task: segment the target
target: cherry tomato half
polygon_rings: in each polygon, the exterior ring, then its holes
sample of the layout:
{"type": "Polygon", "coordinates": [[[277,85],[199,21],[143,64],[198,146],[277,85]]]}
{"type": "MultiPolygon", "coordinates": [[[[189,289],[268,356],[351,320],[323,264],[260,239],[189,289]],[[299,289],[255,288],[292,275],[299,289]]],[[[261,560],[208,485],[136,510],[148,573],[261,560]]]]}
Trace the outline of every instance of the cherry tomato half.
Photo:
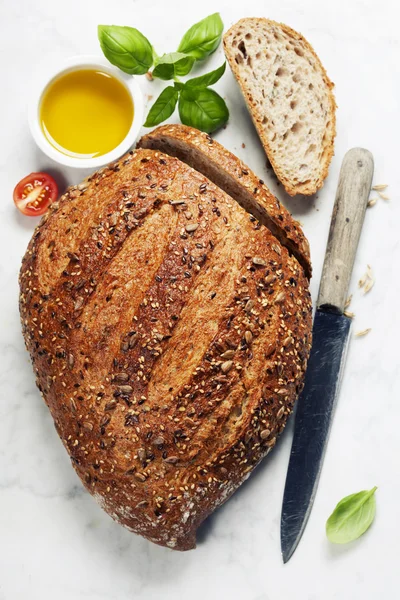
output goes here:
{"type": "Polygon", "coordinates": [[[13,193],[14,202],[17,207],[24,215],[33,216],[39,216],[45,213],[50,203],[57,199],[58,195],[58,188],[54,178],[45,173],[32,173],[20,181],[16,186],[13,193]]]}

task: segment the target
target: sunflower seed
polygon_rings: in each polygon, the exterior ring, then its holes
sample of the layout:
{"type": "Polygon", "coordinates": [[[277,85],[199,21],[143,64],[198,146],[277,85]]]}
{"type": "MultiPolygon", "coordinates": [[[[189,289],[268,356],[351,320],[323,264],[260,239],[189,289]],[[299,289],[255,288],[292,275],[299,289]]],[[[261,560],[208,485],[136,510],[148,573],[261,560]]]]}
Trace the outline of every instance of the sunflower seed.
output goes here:
{"type": "Polygon", "coordinates": [[[132,334],[129,339],[129,348],[132,349],[136,345],[137,339],[137,334],[132,334]]]}
{"type": "Polygon", "coordinates": [[[199,224],[197,223],[190,223],[192,224],[188,224],[185,226],[185,230],[189,233],[193,232],[198,229],[199,224]]]}
{"type": "Polygon", "coordinates": [[[271,431],[269,429],[265,429],[261,431],[260,436],[262,440],[266,440],[271,435],[271,431]]]}
{"type": "Polygon", "coordinates": [[[140,482],[145,482],[146,480],[146,476],[144,474],[140,473],[135,473],[135,478],[140,482]]]}
{"type": "Polygon", "coordinates": [[[221,354],[221,359],[226,360],[231,359],[233,358],[235,354],[234,350],[228,350],[221,354]]]}
{"type": "Polygon", "coordinates": [[[368,293],[372,288],[374,285],[375,281],[371,279],[367,281],[364,288],[364,295],[368,293]]]}
{"type": "Polygon", "coordinates": [[[357,337],[361,337],[367,335],[371,330],[371,328],[367,328],[367,329],[360,331],[356,332],[355,335],[357,337]]]}
{"type": "Polygon", "coordinates": [[[245,330],[244,338],[247,345],[250,346],[252,342],[253,338],[252,332],[248,330],[246,332],[245,330]]]}
{"type": "Polygon", "coordinates": [[[231,369],[233,365],[233,361],[231,360],[229,360],[221,364],[221,370],[223,373],[227,373],[231,369]]]}
{"type": "Polygon", "coordinates": [[[171,206],[185,205],[186,203],[186,201],[184,200],[173,200],[169,202],[171,206]]]}
{"type": "Polygon", "coordinates": [[[349,307],[352,300],[353,295],[350,295],[347,299],[345,303],[344,308],[347,309],[349,307]]]}
{"type": "Polygon", "coordinates": [[[249,299],[246,304],[244,308],[245,312],[250,313],[254,305],[254,302],[250,299],[249,299]]]}
{"type": "Polygon", "coordinates": [[[128,385],[122,385],[117,389],[123,394],[128,394],[128,395],[132,393],[133,391],[133,390],[132,386],[128,385]]]}
{"type": "Polygon", "coordinates": [[[75,360],[73,354],[70,353],[68,356],[68,365],[70,369],[72,369],[74,365],[75,360]]]}
{"type": "Polygon", "coordinates": [[[259,266],[266,266],[267,263],[266,262],[263,258],[256,256],[252,259],[253,264],[259,266]]]}
{"type": "Polygon", "coordinates": [[[253,432],[251,431],[247,431],[244,439],[246,444],[248,444],[252,441],[253,437],[253,432]]]}
{"type": "Polygon", "coordinates": [[[275,351],[276,350],[276,346],[274,343],[270,343],[265,352],[265,358],[269,358],[275,351]]]}
{"type": "Polygon", "coordinates": [[[117,406],[117,402],[115,400],[111,400],[111,401],[105,404],[104,410],[107,411],[114,410],[116,407],[117,406]]]}
{"type": "Polygon", "coordinates": [[[175,464],[180,459],[176,456],[171,456],[164,459],[164,462],[168,464],[175,464]]]}
{"type": "Polygon", "coordinates": [[[285,411],[285,407],[283,405],[278,411],[276,417],[277,419],[281,419],[284,415],[285,411]]]}
{"type": "Polygon", "coordinates": [[[281,255],[281,247],[276,244],[272,244],[272,246],[271,246],[274,251],[279,255],[281,255]]]}
{"type": "Polygon", "coordinates": [[[265,283],[267,284],[271,284],[275,282],[276,280],[276,276],[272,274],[269,274],[265,279],[265,283]]]}
{"type": "Polygon", "coordinates": [[[286,347],[290,346],[293,340],[294,339],[290,336],[289,336],[285,338],[283,342],[283,345],[286,349],[286,347]]]}
{"type": "Polygon", "coordinates": [[[282,290],[281,292],[279,292],[275,298],[275,302],[278,303],[282,303],[285,299],[285,294],[282,290]]]}
{"type": "Polygon", "coordinates": [[[165,441],[163,437],[161,436],[157,436],[152,440],[152,444],[156,446],[159,446],[165,443],[165,441]]]}
{"type": "Polygon", "coordinates": [[[118,383],[124,383],[128,381],[129,380],[129,376],[127,373],[121,372],[122,373],[117,373],[114,378],[114,380],[118,383]]]}
{"type": "Polygon", "coordinates": [[[78,297],[76,301],[75,300],[74,309],[76,311],[82,308],[84,302],[84,298],[82,297],[78,297]]]}
{"type": "Polygon", "coordinates": [[[82,425],[84,429],[88,431],[92,431],[93,429],[93,424],[91,422],[85,421],[84,421],[82,425]]]}

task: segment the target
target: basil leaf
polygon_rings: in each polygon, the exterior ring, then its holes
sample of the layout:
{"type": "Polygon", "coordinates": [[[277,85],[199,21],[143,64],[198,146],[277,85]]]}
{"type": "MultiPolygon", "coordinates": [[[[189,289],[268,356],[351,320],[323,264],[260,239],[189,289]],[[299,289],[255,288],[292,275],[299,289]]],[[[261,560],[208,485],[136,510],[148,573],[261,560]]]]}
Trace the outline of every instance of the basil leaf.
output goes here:
{"type": "Polygon", "coordinates": [[[225,71],[226,67],[226,63],[223,63],[223,65],[215,70],[203,75],[196,78],[192,78],[184,84],[189,88],[204,88],[210,86],[214,84],[221,78],[225,71]]]}
{"type": "Polygon", "coordinates": [[[214,52],[219,46],[223,30],[223,23],[219,13],[214,13],[192,26],[185,34],[182,39],[177,51],[192,55],[196,60],[202,60],[214,52]]]}
{"type": "Polygon", "coordinates": [[[192,56],[177,52],[165,54],[160,58],[159,58],[155,67],[152,73],[153,76],[164,80],[174,79],[175,77],[184,76],[188,74],[192,68],[195,60],[192,56]]]}
{"type": "Polygon", "coordinates": [[[180,94],[179,105],[179,111],[181,122],[186,125],[188,125],[209,133],[217,129],[226,123],[229,117],[229,112],[225,102],[216,92],[208,88],[200,89],[189,89],[184,87],[180,94]]]}
{"type": "Polygon", "coordinates": [[[362,491],[358,493],[347,496],[340,501],[327,521],[326,526],[326,533],[329,540],[334,543],[339,544],[343,544],[348,543],[358,538],[369,528],[375,517],[376,504],[374,495],[377,488],[376,486],[369,491],[362,491]]]}
{"type": "Polygon", "coordinates": [[[167,86],[162,92],[151,108],[143,127],[150,127],[155,126],[162,122],[171,116],[174,112],[179,95],[179,91],[171,86],[167,86]]]}
{"type": "Polygon", "coordinates": [[[146,73],[153,64],[153,50],[152,46],[146,37],[141,34],[137,29],[129,27],[118,26],[98,25],[98,37],[103,53],[110,63],[116,66],[126,73],[140,75],[146,73]]]}

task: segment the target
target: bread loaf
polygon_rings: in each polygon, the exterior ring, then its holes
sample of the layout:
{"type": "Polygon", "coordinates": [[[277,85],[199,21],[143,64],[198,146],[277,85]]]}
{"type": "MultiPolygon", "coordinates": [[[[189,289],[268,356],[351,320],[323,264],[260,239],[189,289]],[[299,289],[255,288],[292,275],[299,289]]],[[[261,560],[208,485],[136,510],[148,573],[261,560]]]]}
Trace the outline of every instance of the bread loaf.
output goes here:
{"type": "Polygon", "coordinates": [[[52,206],[35,231],[23,260],[20,276],[20,308],[23,333],[33,364],[38,386],[52,414],[56,428],[84,485],[115,520],[151,541],[180,551],[195,547],[197,526],[217,507],[227,499],[275,444],[303,384],[311,337],[311,309],[308,280],[300,263],[265,226],[207,178],[178,159],[155,150],[137,149],[68,191],[52,206]]]}
{"type": "Polygon", "coordinates": [[[263,18],[243,18],[224,35],[224,49],[232,70],[240,86],[254,123],[269,160],[276,174],[290,195],[300,194],[311,195],[321,187],[326,177],[333,154],[336,103],[332,91],[333,85],[312,47],[303,36],[285,25],[263,18]]]}

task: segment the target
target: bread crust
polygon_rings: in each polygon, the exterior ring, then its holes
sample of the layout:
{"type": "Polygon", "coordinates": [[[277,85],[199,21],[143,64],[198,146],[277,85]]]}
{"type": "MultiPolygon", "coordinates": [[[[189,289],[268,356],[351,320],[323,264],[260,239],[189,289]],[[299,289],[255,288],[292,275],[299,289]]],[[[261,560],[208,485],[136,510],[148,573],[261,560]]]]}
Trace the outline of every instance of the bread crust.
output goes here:
{"type": "Polygon", "coordinates": [[[233,73],[240,87],[254,124],[269,160],[277,177],[282,183],[287,193],[292,196],[299,194],[308,195],[315,194],[323,185],[324,181],[328,174],[329,168],[334,152],[334,141],[336,134],[336,102],[332,90],[334,86],[320,60],[310,43],[298,32],[283,24],[267,18],[242,18],[225,33],[223,40],[224,51],[233,73]],[[234,53],[231,46],[231,38],[234,37],[241,25],[246,26],[249,22],[266,23],[270,26],[279,28],[292,38],[301,42],[315,59],[319,67],[324,82],[328,91],[328,96],[330,105],[331,139],[325,148],[320,175],[316,182],[311,182],[306,184],[293,182],[286,176],[285,171],[275,159],[271,146],[262,124],[262,119],[257,113],[257,107],[240,76],[240,70],[234,59],[234,53]]]}
{"type": "Polygon", "coordinates": [[[139,147],[157,149],[179,158],[197,170],[201,172],[227,193],[264,224],[279,241],[299,262],[304,269],[306,276],[310,279],[312,272],[309,245],[299,222],[294,219],[286,209],[270,191],[263,181],[257,177],[251,169],[237,157],[209,135],[191,127],[173,124],[158,127],[142,137],[138,144],[139,147]]]}
{"type": "Polygon", "coordinates": [[[311,340],[311,306],[308,282],[301,267],[266,229],[209,180],[174,157],[140,148],[70,189],[48,211],[34,233],[22,262],[20,277],[20,309],[23,334],[32,359],[38,385],[74,467],[87,489],[116,521],[153,542],[179,550],[193,549],[199,524],[234,491],[275,444],[303,384],[311,340]]]}

